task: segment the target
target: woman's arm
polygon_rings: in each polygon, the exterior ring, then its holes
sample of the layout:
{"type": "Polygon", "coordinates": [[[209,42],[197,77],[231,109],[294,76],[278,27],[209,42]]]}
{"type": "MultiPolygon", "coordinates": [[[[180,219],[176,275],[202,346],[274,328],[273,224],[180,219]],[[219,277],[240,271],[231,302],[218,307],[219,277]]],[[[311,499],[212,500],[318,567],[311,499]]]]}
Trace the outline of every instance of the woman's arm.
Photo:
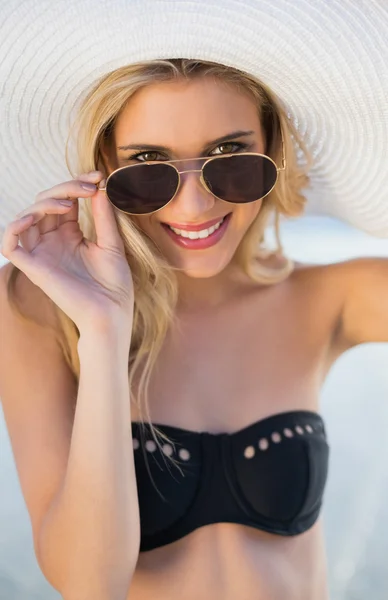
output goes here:
{"type": "Polygon", "coordinates": [[[348,347],[370,342],[388,342],[388,258],[373,257],[354,259],[341,264],[341,270],[338,274],[338,288],[343,296],[342,309],[340,319],[340,335],[348,347]]]}
{"type": "Polygon", "coordinates": [[[60,591],[65,600],[125,600],[137,561],[140,543],[140,523],[133,453],[128,376],[128,357],[130,341],[127,328],[121,329],[119,323],[108,332],[103,333],[95,331],[81,332],[78,348],[80,363],[80,379],[67,470],[62,487],[50,508],[41,529],[39,543],[40,560],[46,572],[62,583],[60,591]]]}

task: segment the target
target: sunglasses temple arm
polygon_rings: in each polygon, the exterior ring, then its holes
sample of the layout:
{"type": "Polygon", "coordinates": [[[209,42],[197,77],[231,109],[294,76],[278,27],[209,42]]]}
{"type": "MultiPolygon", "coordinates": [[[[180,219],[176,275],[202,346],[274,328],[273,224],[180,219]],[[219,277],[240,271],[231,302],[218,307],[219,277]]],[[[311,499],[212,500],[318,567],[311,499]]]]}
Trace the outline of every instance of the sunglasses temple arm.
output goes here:
{"type": "Polygon", "coordinates": [[[279,170],[277,171],[281,171],[285,170],[286,166],[285,149],[283,137],[282,133],[281,135],[282,141],[282,167],[277,169],[279,170]]]}

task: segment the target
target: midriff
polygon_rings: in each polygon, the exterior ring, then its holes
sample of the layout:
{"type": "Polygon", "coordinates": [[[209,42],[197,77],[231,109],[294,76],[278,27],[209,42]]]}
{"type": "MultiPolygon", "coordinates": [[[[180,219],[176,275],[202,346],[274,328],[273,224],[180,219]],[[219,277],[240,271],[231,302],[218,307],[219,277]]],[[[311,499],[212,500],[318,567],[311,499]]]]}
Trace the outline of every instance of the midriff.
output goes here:
{"type": "Polygon", "coordinates": [[[256,530],[239,524],[223,523],[212,524],[198,529],[183,539],[157,549],[140,553],[128,600],[198,600],[216,600],[328,600],[327,565],[324,543],[322,516],[313,527],[298,536],[284,537],[256,530]]]}

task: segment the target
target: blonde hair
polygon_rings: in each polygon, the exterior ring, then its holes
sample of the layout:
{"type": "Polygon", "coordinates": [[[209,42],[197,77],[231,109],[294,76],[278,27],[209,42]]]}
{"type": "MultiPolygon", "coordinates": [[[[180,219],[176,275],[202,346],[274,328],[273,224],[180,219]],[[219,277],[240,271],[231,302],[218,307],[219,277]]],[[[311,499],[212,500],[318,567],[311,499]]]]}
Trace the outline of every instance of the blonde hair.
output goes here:
{"type": "MultiPolygon", "coordinates": [[[[209,76],[236,87],[243,93],[248,93],[255,103],[267,144],[266,152],[279,167],[282,158],[281,133],[283,137],[287,166],[285,171],[280,171],[276,186],[264,200],[258,215],[245,235],[236,253],[238,263],[251,279],[261,284],[272,285],[285,279],[294,269],[293,261],[284,256],[279,233],[279,216],[296,217],[303,212],[306,200],[300,190],[309,184],[308,174],[312,159],[281,102],[269,88],[253,76],[233,68],[212,62],[186,59],[148,61],[121,67],[99,79],[80,101],[80,105],[66,145],[66,161],[72,177],[76,177],[69,163],[69,141],[73,131],[76,135],[76,170],[78,174],[98,169],[106,173],[101,148],[110,141],[118,115],[137,90],[155,83],[209,76]],[[271,215],[275,216],[276,249],[271,251],[265,246],[265,230],[271,215]],[[272,268],[262,263],[273,255],[280,255],[285,258],[282,267],[272,268]],[[297,165],[297,152],[301,153],[304,164],[297,165]]],[[[133,276],[135,296],[133,327],[128,366],[131,401],[138,407],[143,426],[142,404],[144,405],[153,437],[159,446],[156,432],[167,441],[169,439],[150,422],[147,391],[152,371],[169,327],[173,319],[178,293],[175,273],[155,245],[126,214],[114,209],[117,226],[124,243],[125,253],[133,276]],[[132,391],[135,373],[139,375],[138,396],[134,397],[132,391]]],[[[74,322],[53,303],[58,322],[55,332],[65,358],[78,385],[80,370],[77,348],[79,332],[74,322]]],[[[80,207],[79,223],[85,237],[95,242],[96,238],[90,197],[80,207]]],[[[16,310],[15,281],[19,270],[14,266],[8,284],[8,297],[16,310]]]]}

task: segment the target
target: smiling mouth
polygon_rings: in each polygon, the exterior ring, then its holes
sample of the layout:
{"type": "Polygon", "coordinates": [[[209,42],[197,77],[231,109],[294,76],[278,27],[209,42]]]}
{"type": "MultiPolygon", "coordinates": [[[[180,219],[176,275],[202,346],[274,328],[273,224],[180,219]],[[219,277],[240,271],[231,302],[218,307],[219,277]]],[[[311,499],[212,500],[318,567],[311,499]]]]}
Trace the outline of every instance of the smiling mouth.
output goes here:
{"type": "Polygon", "coordinates": [[[162,227],[172,240],[179,246],[187,250],[204,250],[217,244],[223,237],[227,229],[233,213],[229,213],[214,223],[210,228],[198,231],[181,230],[174,228],[167,224],[161,223],[162,227]]]}
{"type": "Polygon", "coordinates": [[[202,231],[208,229],[217,224],[232,213],[228,213],[225,215],[220,215],[217,217],[207,221],[199,224],[189,223],[183,223],[183,224],[172,222],[163,222],[160,224],[166,225],[176,230],[191,231],[202,231]]]}
{"type": "Polygon", "coordinates": [[[199,229],[198,228],[194,229],[184,228],[186,229],[180,229],[172,226],[166,223],[165,225],[177,235],[185,238],[192,239],[202,239],[206,238],[214,233],[221,226],[225,219],[227,215],[226,215],[214,223],[214,224],[207,228],[199,229]]]}

